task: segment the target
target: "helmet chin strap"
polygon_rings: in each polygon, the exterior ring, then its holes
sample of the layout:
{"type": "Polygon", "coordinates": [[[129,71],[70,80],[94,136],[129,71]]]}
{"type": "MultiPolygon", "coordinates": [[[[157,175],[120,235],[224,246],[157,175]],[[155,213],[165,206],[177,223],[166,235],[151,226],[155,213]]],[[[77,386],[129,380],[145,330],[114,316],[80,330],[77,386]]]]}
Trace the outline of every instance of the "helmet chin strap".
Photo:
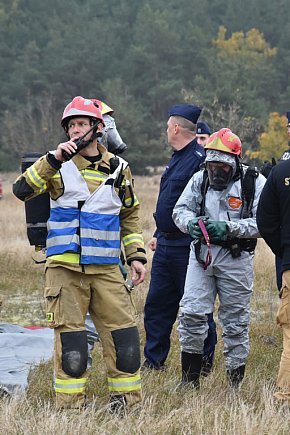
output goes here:
{"type": "Polygon", "coordinates": [[[97,131],[93,131],[92,137],[90,139],[86,140],[82,140],[82,149],[86,147],[96,139],[102,136],[102,133],[97,131]]]}

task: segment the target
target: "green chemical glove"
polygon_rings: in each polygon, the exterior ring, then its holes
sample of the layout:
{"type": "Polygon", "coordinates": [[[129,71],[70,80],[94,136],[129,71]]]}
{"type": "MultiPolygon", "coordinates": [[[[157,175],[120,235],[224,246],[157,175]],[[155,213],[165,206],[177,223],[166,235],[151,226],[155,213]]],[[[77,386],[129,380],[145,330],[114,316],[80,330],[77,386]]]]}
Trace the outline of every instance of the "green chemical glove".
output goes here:
{"type": "Polygon", "coordinates": [[[222,221],[214,221],[208,220],[205,222],[206,228],[211,242],[212,241],[217,240],[221,240],[223,237],[227,235],[228,231],[228,226],[226,222],[222,221]]]}
{"type": "Polygon", "coordinates": [[[206,225],[206,221],[210,218],[206,216],[200,216],[194,218],[188,222],[187,228],[190,235],[193,239],[201,239],[202,235],[201,229],[200,228],[198,224],[199,219],[201,219],[202,218],[206,225]]]}

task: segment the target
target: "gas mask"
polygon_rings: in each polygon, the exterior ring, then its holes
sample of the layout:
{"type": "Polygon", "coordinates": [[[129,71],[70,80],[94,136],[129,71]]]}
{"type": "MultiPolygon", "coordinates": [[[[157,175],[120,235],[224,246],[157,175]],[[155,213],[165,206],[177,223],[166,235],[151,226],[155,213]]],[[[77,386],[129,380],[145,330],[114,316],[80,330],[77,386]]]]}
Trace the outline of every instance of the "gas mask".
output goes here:
{"type": "Polygon", "coordinates": [[[234,156],[230,154],[214,150],[208,150],[206,156],[205,163],[206,161],[206,168],[208,172],[209,182],[210,185],[214,190],[219,191],[226,189],[231,181],[236,171],[236,162],[234,156]]]}

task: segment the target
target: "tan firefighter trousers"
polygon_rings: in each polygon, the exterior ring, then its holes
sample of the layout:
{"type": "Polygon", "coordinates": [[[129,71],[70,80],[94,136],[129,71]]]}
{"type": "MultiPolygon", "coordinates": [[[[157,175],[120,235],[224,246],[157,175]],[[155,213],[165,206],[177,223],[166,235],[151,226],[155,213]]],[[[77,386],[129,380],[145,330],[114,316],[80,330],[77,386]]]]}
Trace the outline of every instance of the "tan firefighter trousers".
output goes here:
{"type": "Polygon", "coordinates": [[[275,397],[289,402],[290,405],[290,270],[288,270],[283,272],[282,279],[282,288],[280,294],[280,302],[277,314],[277,323],[281,326],[283,334],[283,349],[280,362],[280,366],[278,375],[277,384],[279,388],[279,391],[275,393],[275,397]]]}
{"type": "Polygon", "coordinates": [[[118,265],[99,265],[97,273],[89,274],[74,271],[61,266],[57,267],[47,267],[46,272],[46,283],[44,295],[46,303],[47,320],[50,327],[55,329],[54,369],[56,398],[57,408],[79,408],[85,403],[85,388],[87,380],[87,338],[85,328],[85,316],[89,312],[102,341],[103,354],[107,370],[107,377],[108,385],[111,396],[124,394],[129,407],[141,400],[140,364],[140,348],[139,337],[134,318],[135,312],[130,291],[126,286],[118,265]]]}

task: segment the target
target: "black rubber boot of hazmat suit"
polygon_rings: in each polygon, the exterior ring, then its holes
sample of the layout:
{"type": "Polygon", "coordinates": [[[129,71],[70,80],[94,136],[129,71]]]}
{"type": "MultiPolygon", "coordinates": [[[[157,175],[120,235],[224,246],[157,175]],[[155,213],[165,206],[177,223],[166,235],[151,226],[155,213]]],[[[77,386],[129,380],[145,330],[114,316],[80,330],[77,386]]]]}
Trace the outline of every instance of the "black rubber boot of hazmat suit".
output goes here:
{"type": "Polygon", "coordinates": [[[199,389],[200,384],[199,381],[202,365],[202,360],[203,354],[194,354],[183,352],[181,354],[182,376],[181,386],[191,386],[196,389],[199,389]]]}
{"type": "Polygon", "coordinates": [[[242,381],[244,377],[245,371],[245,365],[243,365],[235,369],[227,370],[227,378],[229,383],[231,387],[236,388],[238,388],[242,381]]]}

